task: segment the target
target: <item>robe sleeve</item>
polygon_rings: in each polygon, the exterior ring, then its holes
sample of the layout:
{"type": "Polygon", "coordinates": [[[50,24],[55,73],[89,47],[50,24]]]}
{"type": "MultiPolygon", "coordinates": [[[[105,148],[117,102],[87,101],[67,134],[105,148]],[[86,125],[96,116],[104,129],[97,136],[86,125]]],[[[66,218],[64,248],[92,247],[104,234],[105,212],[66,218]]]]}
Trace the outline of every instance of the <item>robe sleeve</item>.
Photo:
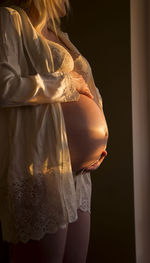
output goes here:
{"type": "MultiPolygon", "coordinates": [[[[79,100],[80,94],[73,85],[70,77],[68,73],[63,72],[59,72],[50,73],[43,75],[37,73],[34,75],[22,76],[20,67],[19,62],[21,40],[21,29],[16,30],[16,24],[19,25],[19,13],[16,11],[10,13],[6,8],[0,8],[0,107],[12,107],[30,105],[35,105],[40,104],[62,102],[75,101],[79,100]]],[[[39,62],[40,64],[40,57],[39,62]]]]}

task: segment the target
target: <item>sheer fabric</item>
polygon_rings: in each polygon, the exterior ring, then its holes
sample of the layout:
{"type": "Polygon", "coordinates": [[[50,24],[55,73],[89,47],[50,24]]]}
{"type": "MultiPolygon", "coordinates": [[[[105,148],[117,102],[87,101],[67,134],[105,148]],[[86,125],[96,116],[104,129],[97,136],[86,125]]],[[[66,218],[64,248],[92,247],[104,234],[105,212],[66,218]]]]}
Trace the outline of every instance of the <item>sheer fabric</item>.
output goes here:
{"type": "Polygon", "coordinates": [[[102,108],[102,99],[98,90],[95,86],[90,67],[88,63],[70,41],[67,34],[60,31],[59,36],[66,44],[68,47],[79,54],[78,58],[74,62],[68,51],[58,44],[47,40],[36,32],[26,14],[20,7],[0,7],[0,123],[1,127],[0,132],[0,162],[1,166],[0,177],[0,218],[2,229],[3,240],[14,243],[21,242],[26,242],[31,239],[39,240],[47,233],[55,232],[61,227],[65,227],[70,222],[77,220],[77,209],[90,212],[91,186],[91,180],[90,173],[82,174],[75,177],[73,175],[63,113],[61,107],[61,102],[76,101],[79,99],[80,95],[76,89],[72,84],[69,74],[73,69],[83,74],[98,106],[102,108]]]}

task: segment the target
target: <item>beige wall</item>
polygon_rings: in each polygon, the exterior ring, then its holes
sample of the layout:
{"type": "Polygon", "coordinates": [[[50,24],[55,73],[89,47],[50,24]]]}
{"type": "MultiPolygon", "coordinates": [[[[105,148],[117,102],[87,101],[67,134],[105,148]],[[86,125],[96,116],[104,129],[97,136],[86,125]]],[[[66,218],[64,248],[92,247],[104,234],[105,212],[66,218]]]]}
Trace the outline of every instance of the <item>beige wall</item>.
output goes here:
{"type": "Polygon", "coordinates": [[[148,5],[146,0],[131,0],[131,58],[132,92],[132,114],[133,136],[133,154],[134,176],[134,195],[135,217],[135,227],[136,249],[136,263],[150,263],[150,153],[150,114],[149,116],[150,108],[150,99],[149,95],[150,77],[150,54],[149,43],[150,28],[148,25],[148,5]]]}

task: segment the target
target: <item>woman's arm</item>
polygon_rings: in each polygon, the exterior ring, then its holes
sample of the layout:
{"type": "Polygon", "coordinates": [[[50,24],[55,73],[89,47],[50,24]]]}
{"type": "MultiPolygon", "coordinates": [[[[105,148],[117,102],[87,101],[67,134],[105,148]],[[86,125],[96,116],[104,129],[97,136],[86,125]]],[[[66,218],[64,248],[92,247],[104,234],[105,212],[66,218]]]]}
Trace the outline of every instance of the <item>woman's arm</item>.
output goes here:
{"type": "MultiPolygon", "coordinates": [[[[35,105],[39,104],[61,102],[73,101],[77,101],[80,96],[74,85],[72,84],[72,80],[68,73],[57,72],[49,74],[44,75],[34,74],[36,75],[22,76],[20,70],[19,61],[21,40],[21,22],[19,13],[14,9],[12,13],[6,8],[0,8],[0,107],[9,107],[31,105],[35,105]]],[[[40,57],[39,62],[40,64],[40,57]]]]}

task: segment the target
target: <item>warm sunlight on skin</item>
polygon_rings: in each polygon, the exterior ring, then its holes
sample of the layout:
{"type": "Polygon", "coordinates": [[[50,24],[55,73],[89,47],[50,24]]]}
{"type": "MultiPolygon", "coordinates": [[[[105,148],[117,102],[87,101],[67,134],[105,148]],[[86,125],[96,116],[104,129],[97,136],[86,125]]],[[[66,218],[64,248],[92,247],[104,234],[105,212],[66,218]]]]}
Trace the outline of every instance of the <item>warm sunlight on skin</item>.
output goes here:
{"type": "MultiPolygon", "coordinates": [[[[72,102],[62,103],[62,108],[65,121],[69,147],[71,158],[73,170],[75,171],[88,166],[99,158],[102,153],[105,152],[107,144],[108,136],[108,129],[106,121],[102,111],[93,100],[88,97],[84,95],[80,94],[80,98],[77,102],[72,102]]],[[[101,163],[104,158],[100,160],[101,163]]]]}

